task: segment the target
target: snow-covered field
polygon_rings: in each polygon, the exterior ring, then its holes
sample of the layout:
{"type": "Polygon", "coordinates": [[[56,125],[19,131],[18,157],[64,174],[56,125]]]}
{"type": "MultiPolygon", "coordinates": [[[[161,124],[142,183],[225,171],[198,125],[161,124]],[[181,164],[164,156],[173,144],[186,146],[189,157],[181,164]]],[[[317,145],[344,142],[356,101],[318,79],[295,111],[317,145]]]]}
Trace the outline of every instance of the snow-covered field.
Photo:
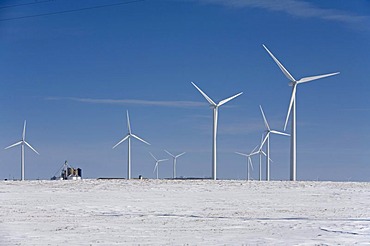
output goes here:
{"type": "Polygon", "coordinates": [[[187,245],[338,245],[370,245],[370,183],[303,182],[214,181],[210,180],[85,180],[81,181],[0,181],[0,245],[187,245]]]}

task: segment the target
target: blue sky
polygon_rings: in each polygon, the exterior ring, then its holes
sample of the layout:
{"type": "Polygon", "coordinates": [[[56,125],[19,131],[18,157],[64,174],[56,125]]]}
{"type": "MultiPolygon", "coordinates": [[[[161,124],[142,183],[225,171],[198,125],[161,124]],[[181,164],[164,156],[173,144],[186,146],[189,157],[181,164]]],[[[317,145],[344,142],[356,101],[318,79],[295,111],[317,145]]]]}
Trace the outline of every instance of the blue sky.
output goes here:
{"type": "MultiPolygon", "coordinates": [[[[149,0],[128,4],[68,13],[13,20],[6,19],[125,2],[121,1],[88,1],[54,0],[31,5],[8,8],[1,7],[33,1],[1,1],[0,6],[0,70],[1,74],[0,107],[0,146],[5,147],[21,139],[23,121],[27,120],[27,140],[40,152],[40,156],[26,150],[26,179],[49,179],[67,159],[72,166],[83,168],[84,177],[126,177],[127,147],[125,143],[112,151],[113,145],[127,133],[125,113],[129,109],[133,132],[153,145],[148,146],[137,141],[132,142],[132,175],[153,178],[154,163],[149,151],[159,158],[169,158],[163,149],[175,153],[188,152],[178,158],[178,176],[207,177],[211,174],[212,111],[205,100],[189,82],[193,81],[214,100],[218,101],[242,91],[242,95],[219,109],[218,160],[218,179],[246,179],[246,160],[233,152],[250,152],[259,142],[264,126],[258,105],[262,105],[271,127],[282,131],[291,93],[287,80],[261,45],[266,45],[291,73],[295,78],[339,71],[340,75],[300,85],[297,92],[297,139],[298,145],[297,180],[340,180],[369,181],[370,103],[369,97],[370,37],[370,2],[362,0],[352,1],[310,1],[286,0],[280,1],[230,0],[183,0],[163,1],[149,0]]],[[[289,177],[289,138],[273,135],[271,139],[271,179],[286,181],[289,177]]],[[[20,148],[0,151],[0,178],[20,178],[20,148]]],[[[171,161],[160,165],[160,177],[172,177],[171,161]]],[[[252,177],[257,179],[257,157],[252,177]]]]}

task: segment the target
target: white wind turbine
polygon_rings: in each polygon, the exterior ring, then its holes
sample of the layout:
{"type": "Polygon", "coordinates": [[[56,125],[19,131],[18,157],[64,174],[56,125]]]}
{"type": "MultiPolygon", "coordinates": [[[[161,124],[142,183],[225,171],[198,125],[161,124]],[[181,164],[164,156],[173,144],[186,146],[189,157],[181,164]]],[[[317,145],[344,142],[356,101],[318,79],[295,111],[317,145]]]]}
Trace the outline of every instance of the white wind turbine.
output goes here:
{"type": "Polygon", "coordinates": [[[25,140],[26,136],[26,121],[25,119],[24,124],[22,138],[20,141],[5,148],[6,149],[8,149],[16,146],[21,145],[21,180],[24,181],[25,173],[25,145],[27,146],[33,151],[39,155],[39,153],[25,140]]]}
{"type": "Polygon", "coordinates": [[[303,83],[312,81],[327,77],[332,76],[339,74],[339,72],[321,75],[306,77],[296,80],[288,71],[279,61],[267,48],[264,44],[263,46],[284,74],[290,81],[289,85],[292,86],[292,93],[290,101],[286,119],[284,127],[285,132],[290,114],[292,112],[291,127],[291,141],[290,172],[290,180],[295,182],[296,178],[296,157],[297,159],[296,150],[296,95],[297,85],[303,83]]]}
{"type": "Polygon", "coordinates": [[[259,146],[256,146],[252,151],[250,154],[246,154],[238,152],[235,152],[236,154],[241,155],[247,157],[247,181],[251,180],[250,179],[250,167],[253,171],[253,166],[251,156],[255,155],[256,154],[258,153],[253,151],[255,151],[255,149],[259,146]]]}
{"type": "Polygon", "coordinates": [[[271,130],[264,113],[261,105],[260,104],[260,109],[263,117],[264,123],[266,127],[265,136],[263,140],[259,149],[262,149],[263,146],[266,142],[266,180],[269,181],[270,179],[270,139],[269,141],[270,134],[275,134],[279,135],[290,136],[289,134],[275,130],[271,130]]]}
{"type": "MultiPolygon", "coordinates": [[[[262,155],[267,156],[265,152],[261,149],[263,148],[259,148],[256,152],[252,153],[252,155],[257,154],[259,154],[259,181],[263,180],[262,179],[262,155]]],[[[261,138],[261,142],[260,145],[261,143],[260,147],[262,145],[263,139],[263,135],[265,134],[262,134],[261,138]]],[[[271,158],[270,161],[272,162],[271,158]]]]}
{"type": "Polygon", "coordinates": [[[128,154],[127,173],[127,179],[131,179],[131,137],[135,138],[140,141],[149,145],[151,144],[142,139],[137,136],[131,132],[131,127],[130,125],[129,114],[127,110],[127,120],[128,132],[126,136],[115,145],[114,144],[113,149],[117,147],[119,145],[126,140],[128,140],[128,154]]]}
{"type": "Polygon", "coordinates": [[[149,152],[150,154],[156,162],[153,172],[153,174],[156,170],[156,179],[158,179],[159,167],[159,163],[165,161],[169,160],[167,159],[160,159],[160,160],[155,157],[151,152],[149,152]]]}
{"type": "Polygon", "coordinates": [[[244,92],[241,92],[235,95],[220,101],[219,103],[216,103],[201,90],[195,83],[191,82],[193,85],[203,96],[210,104],[210,107],[213,108],[213,137],[212,158],[212,179],[216,180],[217,174],[217,134],[218,114],[218,108],[224,104],[241,95],[244,92]]]}
{"type": "Polygon", "coordinates": [[[177,178],[176,177],[176,164],[177,158],[185,154],[187,152],[183,152],[177,155],[174,155],[169,152],[170,151],[164,150],[166,153],[170,155],[173,159],[173,179],[177,178]]]}

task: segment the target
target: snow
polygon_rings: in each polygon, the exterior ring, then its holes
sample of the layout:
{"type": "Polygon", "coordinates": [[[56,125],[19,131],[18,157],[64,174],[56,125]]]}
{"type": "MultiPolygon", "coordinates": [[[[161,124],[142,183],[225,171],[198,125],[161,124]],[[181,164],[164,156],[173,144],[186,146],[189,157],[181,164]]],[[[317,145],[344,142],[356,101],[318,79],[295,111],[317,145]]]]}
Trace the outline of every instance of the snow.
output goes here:
{"type": "Polygon", "coordinates": [[[283,181],[261,182],[257,181],[201,180],[87,180],[73,181],[60,180],[56,181],[0,181],[0,245],[187,245],[326,245],[370,245],[370,183],[330,182],[291,182],[283,181]]]}

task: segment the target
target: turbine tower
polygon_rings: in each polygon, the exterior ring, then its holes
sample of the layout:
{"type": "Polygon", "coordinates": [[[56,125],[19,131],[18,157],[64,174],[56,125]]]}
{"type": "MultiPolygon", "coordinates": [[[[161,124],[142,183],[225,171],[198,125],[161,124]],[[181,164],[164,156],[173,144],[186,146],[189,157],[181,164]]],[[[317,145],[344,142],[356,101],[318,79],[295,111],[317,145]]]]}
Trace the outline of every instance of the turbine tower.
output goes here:
{"type": "Polygon", "coordinates": [[[213,100],[204,93],[195,83],[191,82],[193,85],[203,96],[210,104],[210,107],[213,108],[213,137],[212,158],[212,179],[216,181],[217,173],[217,134],[218,114],[218,108],[224,104],[241,95],[244,92],[241,92],[235,95],[220,101],[220,102],[216,104],[213,100]]]}
{"type": "Polygon", "coordinates": [[[288,71],[279,61],[268,49],[264,44],[263,46],[278,66],[283,73],[290,81],[289,85],[292,86],[292,93],[290,101],[286,119],[284,127],[285,132],[290,114],[292,114],[291,121],[291,138],[290,173],[290,181],[296,181],[296,161],[297,157],[296,152],[296,95],[297,85],[303,83],[312,81],[327,77],[332,76],[339,74],[339,72],[321,75],[306,77],[296,80],[288,71]]]}
{"type": "Polygon", "coordinates": [[[156,170],[156,179],[158,179],[159,167],[159,163],[165,161],[169,160],[167,159],[162,159],[158,160],[151,152],[149,152],[150,154],[156,162],[153,172],[153,174],[156,170]]]}
{"type": "Polygon", "coordinates": [[[287,136],[291,136],[289,134],[275,130],[271,130],[271,129],[268,123],[261,105],[260,104],[260,109],[263,117],[264,123],[266,127],[265,136],[263,140],[259,149],[261,150],[264,144],[266,143],[266,181],[269,181],[270,179],[270,140],[269,138],[271,133],[274,134],[287,136]]]}
{"type": "Polygon", "coordinates": [[[5,148],[6,149],[8,149],[16,146],[21,145],[21,180],[24,181],[25,173],[25,145],[27,146],[33,151],[39,155],[39,153],[27,142],[25,138],[26,136],[26,121],[25,119],[24,124],[22,138],[19,142],[13,144],[5,148]]]}
{"type": "Polygon", "coordinates": [[[247,181],[251,180],[250,179],[250,166],[253,171],[253,166],[251,156],[255,155],[256,154],[258,153],[253,151],[255,151],[255,149],[259,146],[256,146],[251,152],[250,154],[246,154],[238,152],[235,152],[236,154],[241,155],[247,157],[247,181]]]}
{"type": "Polygon", "coordinates": [[[113,149],[117,147],[119,145],[126,140],[128,141],[128,153],[127,172],[127,179],[131,179],[131,137],[135,138],[140,141],[149,145],[151,144],[149,143],[137,136],[131,132],[131,128],[130,123],[128,109],[127,111],[127,120],[128,132],[126,136],[122,139],[115,145],[114,144],[113,149]]]}
{"type": "Polygon", "coordinates": [[[176,155],[176,156],[170,153],[169,151],[165,150],[164,150],[166,153],[170,155],[173,159],[173,179],[177,178],[176,177],[176,164],[177,158],[185,154],[187,152],[183,152],[180,154],[176,155]]]}

